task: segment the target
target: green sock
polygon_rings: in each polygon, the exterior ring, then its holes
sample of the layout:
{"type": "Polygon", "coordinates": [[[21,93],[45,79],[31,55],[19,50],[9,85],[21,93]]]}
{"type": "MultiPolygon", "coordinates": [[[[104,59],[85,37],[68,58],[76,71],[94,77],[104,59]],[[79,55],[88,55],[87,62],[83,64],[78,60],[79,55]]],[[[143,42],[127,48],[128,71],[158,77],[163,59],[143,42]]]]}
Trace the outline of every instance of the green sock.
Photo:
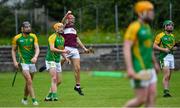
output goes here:
{"type": "Polygon", "coordinates": [[[27,100],[27,97],[24,97],[23,100],[27,100]]]}
{"type": "Polygon", "coordinates": [[[57,95],[56,93],[52,93],[52,95],[54,98],[58,96],[57,95]]]}
{"type": "Polygon", "coordinates": [[[54,93],[50,92],[47,97],[50,97],[48,98],[52,97],[52,94],[54,93]]]}
{"type": "Polygon", "coordinates": [[[168,89],[164,89],[164,94],[170,93],[169,92],[169,90],[168,89]]]}
{"type": "Polygon", "coordinates": [[[38,101],[34,98],[32,98],[32,102],[38,101]]]}

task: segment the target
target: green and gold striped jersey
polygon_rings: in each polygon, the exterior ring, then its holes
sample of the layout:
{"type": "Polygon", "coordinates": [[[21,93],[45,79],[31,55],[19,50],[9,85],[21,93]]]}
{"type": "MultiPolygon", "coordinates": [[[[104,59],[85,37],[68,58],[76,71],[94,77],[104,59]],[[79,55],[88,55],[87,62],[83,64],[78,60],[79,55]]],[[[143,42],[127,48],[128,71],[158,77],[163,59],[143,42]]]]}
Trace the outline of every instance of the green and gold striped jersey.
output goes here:
{"type": "Polygon", "coordinates": [[[62,50],[64,49],[64,38],[61,36],[59,36],[55,33],[54,33],[49,37],[48,42],[48,50],[46,56],[46,60],[49,61],[55,61],[56,63],[60,62],[61,57],[60,54],[61,53],[56,52],[52,52],[50,49],[50,45],[52,45],[56,48],[62,50]]]}
{"type": "Polygon", "coordinates": [[[137,72],[138,72],[145,69],[149,69],[153,68],[152,57],[153,48],[152,47],[152,34],[150,26],[147,24],[142,24],[138,21],[134,21],[136,22],[131,23],[128,28],[125,34],[124,40],[128,40],[133,42],[133,44],[131,50],[131,55],[132,59],[133,67],[136,73],[137,72]]]}
{"type": "MultiPolygon", "coordinates": [[[[173,54],[173,52],[172,48],[174,47],[175,43],[175,38],[173,34],[167,34],[164,32],[162,32],[158,34],[155,39],[154,43],[163,48],[169,48],[170,50],[169,54],[170,53],[171,54],[173,54]]],[[[165,52],[161,51],[160,50],[159,58],[160,60],[164,60],[163,59],[168,53],[165,52]]]]}
{"type": "Polygon", "coordinates": [[[38,44],[38,40],[36,35],[32,33],[28,34],[30,35],[25,36],[24,37],[22,33],[21,33],[17,35],[13,38],[12,43],[13,46],[17,46],[17,53],[19,60],[18,58],[18,62],[22,63],[31,64],[31,59],[34,57],[35,53],[35,49],[34,45],[37,44],[38,44]]]}

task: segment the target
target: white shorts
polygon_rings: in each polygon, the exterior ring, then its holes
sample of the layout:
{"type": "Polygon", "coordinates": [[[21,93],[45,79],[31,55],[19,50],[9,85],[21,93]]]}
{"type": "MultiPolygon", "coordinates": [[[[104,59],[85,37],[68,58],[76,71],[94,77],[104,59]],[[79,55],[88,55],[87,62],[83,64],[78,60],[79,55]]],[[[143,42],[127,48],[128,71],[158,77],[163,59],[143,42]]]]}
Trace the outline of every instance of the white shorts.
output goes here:
{"type": "Polygon", "coordinates": [[[156,74],[155,69],[149,69],[147,70],[151,75],[151,79],[149,80],[136,80],[132,79],[130,80],[131,82],[132,87],[135,88],[142,88],[150,86],[149,85],[157,82],[157,78],[156,74]]]}
{"type": "Polygon", "coordinates": [[[65,46],[65,49],[70,51],[70,53],[68,54],[64,54],[67,56],[65,57],[71,58],[75,58],[73,59],[80,58],[79,52],[77,48],[76,48],[65,46]]]}
{"type": "Polygon", "coordinates": [[[33,73],[37,71],[35,64],[29,64],[21,63],[22,70],[25,71],[30,71],[28,72],[33,73]]]}
{"type": "Polygon", "coordinates": [[[57,63],[53,61],[45,61],[47,71],[48,70],[52,68],[55,68],[56,70],[56,72],[62,72],[60,61],[59,63],[57,63]]]}
{"type": "Polygon", "coordinates": [[[164,57],[163,61],[160,61],[161,67],[161,68],[165,67],[169,67],[169,69],[174,69],[175,68],[174,59],[174,55],[170,54],[169,54],[165,57],[164,57]]]}

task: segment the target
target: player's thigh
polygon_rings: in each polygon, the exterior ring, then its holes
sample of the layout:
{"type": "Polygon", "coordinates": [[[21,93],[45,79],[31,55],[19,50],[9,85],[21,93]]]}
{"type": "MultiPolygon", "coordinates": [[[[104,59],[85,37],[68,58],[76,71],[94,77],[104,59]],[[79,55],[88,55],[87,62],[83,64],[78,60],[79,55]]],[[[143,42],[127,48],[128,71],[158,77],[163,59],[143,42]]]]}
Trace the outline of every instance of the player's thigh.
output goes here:
{"type": "Polygon", "coordinates": [[[157,87],[156,83],[151,83],[148,88],[148,95],[151,95],[156,96],[157,88],[157,87]]]}
{"type": "Polygon", "coordinates": [[[135,94],[138,99],[141,100],[143,99],[144,100],[147,98],[148,94],[148,88],[146,87],[142,87],[144,88],[136,88],[135,90],[135,94]]]}
{"type": "Polygon", "coordinates": [[[62,80],[62,73],[60,73],[56,72],[56,76],[57,82],[61,82],[62,80]]]}
{"type": "Polygon", "coordinates": [[[72,64],[74,67],[75,68],[81,67],[80,66],[80,58],[75,58],[71,59],[72,64]]]}
{"type": "Polygon", "coordinates": [[[50,68],[49,71],[49,73],[52,78],[56,78],[56,68],[50,68]]]}
{"type": "Polygon", "coordinates": [[[22,74],[26,81],[27,80],[32,80],[30,72],[28,70],[24,70],[23,69],[22,74]]]}

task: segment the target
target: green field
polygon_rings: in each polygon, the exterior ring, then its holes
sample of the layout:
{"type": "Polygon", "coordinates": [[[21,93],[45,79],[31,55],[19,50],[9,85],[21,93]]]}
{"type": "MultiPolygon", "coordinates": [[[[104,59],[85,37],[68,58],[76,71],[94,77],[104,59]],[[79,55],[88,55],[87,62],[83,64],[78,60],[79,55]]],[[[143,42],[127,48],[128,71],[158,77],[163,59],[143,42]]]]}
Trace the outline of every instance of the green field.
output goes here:
{"type": "MultiPolygon", "coordinates": [[[[90,76],[87,72],[82,72],[81,77],[82,85],[85,95],[86,96],[80,96],[73,90],[74,84],[74,77],[72,72],[64,72],[63,75],[63,82],[61,86],[59,87],[58,91],[59,101],[55,102],[43,102],[44,98],[47,94],[50,84],[50,78],[48,72],[43,72],[45,73],[37,73],[33,82],[37,98],[39,101],[40,107],[51,107],[49,106],[56,107],[119,107],[123,105],[126,101],[132,97],[133,97],[133,91],[130,87],[129,80],[124,78],[101,77],[94,77],[90,76]]],[[[11,87],[11,84],[14,73],[0,73],[0,107],[21,107],[25,106],[21,104],[21,100],[23,96],[23,92],[24,80],[21,74],[19,72],[14,87],[11,87]]],[[[158,83],[158,87],[157,106],[160,107],[180,107],[180,72],[174,72],[172,76],[171,82],[171,86],[172,98],[163,98],[162,95],[162,86],[161,84],[162,74],[158,75],[159,79],[158,83]]],[[[31,99],[29,98],[29,102],[28,107],[32,106],[31,103],[31,99]]]]}

